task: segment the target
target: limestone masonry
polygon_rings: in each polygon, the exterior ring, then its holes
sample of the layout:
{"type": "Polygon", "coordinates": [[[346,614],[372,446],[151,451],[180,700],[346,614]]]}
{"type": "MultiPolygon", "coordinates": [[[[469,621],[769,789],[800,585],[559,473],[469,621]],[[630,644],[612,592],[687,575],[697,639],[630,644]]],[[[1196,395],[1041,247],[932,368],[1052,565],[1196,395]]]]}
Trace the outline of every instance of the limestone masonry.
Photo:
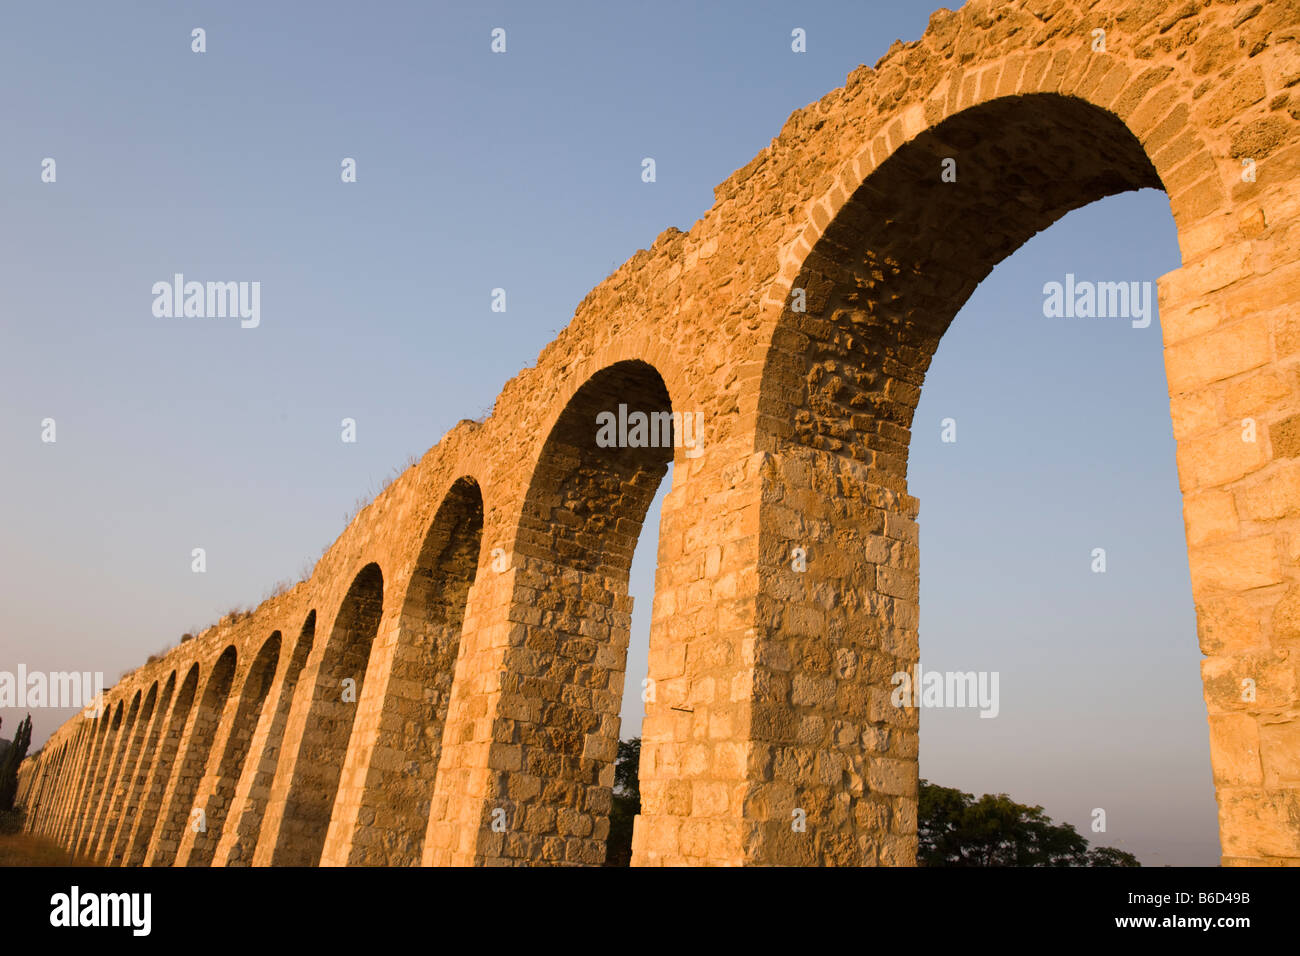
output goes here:
{"type": "Polygon", "coordinates": [[[894,44],[879,63],[791,117],[772,144],[715,190],[715,206],[686,233],[670,228],[595,288],[535,365],[507,383],[485,423],[462,422],[353,519],[305,582],[143,666],[110,690],[102,717],[70,719],[21,770],[30,829],[116,865],[599,864],[604,858],[630,617],[628,570],[646,510],[670,461],[676,464],[662,514],[648,671],[656,690],[645,719],[634,864],[913,865],[916,850],[918,711],[890,705],[890,676],[918,663],[917,501],[906,493],[910,425],[928,364],[950,320],[993,266],[1068,211],[1116,192],[1154,186],[1168,193],[1184,264],[1157,283],[1225,864],[1300,864],[1300,13],[1300,2],[973,0],[958,12],[937,11],[920,41],[894,44]],[[597,443],[597,416],[620,407],[702,423],[696,442],[597,443]]]}

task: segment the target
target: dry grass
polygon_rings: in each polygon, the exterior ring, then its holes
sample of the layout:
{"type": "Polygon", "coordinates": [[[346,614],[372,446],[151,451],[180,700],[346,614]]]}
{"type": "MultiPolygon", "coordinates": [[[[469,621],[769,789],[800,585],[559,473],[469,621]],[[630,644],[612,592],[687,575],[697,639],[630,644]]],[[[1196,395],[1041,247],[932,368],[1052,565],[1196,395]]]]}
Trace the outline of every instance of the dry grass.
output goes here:
{"type": "MultiPolygon", "coordinates": [[[[421,456],[413,453],[407,456],[405,462],[395,467],[381,483],[377,490],[372,483],[367,494],[358,497],[355,501],[351,510],[345,513],[343,522],[345,531],[352,523],[356,517],[392,486],[394,482],[409,470],[419,464],[421,456]]],[[[323,550],[322,555],[326,553],[333,544],[333,541],[323,550]]]]}
{"type": "Polygon", "coordinates": [[[0,867],[38,867],[99,866],[97,862],[87,858],[74,856],[50,840],[28,833],[6,834],[0,833],[0,867]]]}
{"type": "Polygon", "coordinates": [[[262,604],[286,593],[295,586],[295,582],[286,579],[282,579],[270,587],[263,595],[262,604]]]}
{"type": "MultiPolygon", "coordinates": [[[[394,468],[377,491],[372,487],[368,495],[358,497],[350,511],[344,515],[343,523],[345,530],[365,508],[381,495],[405,472],[419,464],[422,456],[411,453],[404,463],[394,468]]],[[[321,549],[320,557],[315,560],[305,560],[301,568],[298,581],[282,580],[273,585],[263,596],[262,603],[286,593],[299,583],[307,581],[312,577],[319,562],[328,552],[333,542],[321,549]]],[[[254,608],[237,606],[230,609],[216,622],[221,625],[232,625],[252,615],[254,608]]],[[[166,648],[147,659],[147,663],[153,663],[165,657],[173,648],[166,648]]],[[[182,636],[181,643],[190,640],[207,628],[200,628],[182,636]]],[[[128,676],[135,671],[127,671],[122,677],[128,676]]]]}

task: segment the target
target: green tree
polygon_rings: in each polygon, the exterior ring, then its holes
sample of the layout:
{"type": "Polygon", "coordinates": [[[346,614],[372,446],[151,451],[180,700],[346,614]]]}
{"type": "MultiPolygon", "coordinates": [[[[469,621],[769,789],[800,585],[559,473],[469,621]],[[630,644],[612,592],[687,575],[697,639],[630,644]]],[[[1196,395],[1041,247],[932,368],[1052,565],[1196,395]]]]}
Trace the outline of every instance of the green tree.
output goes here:
{"type": "Polygon", "coordinates": [[[31,739],[31,719],[30,714],[19,724],[13,740],[0,762],[0,813],[13,810],[18,787],[18,768],[25,757],[29,748],[31,739]]]}
{"type": "Polygon", "coordinates": [[[931,867],[948,866],[1141,866],[1131,854],[1107,846],[1089,850],[1088,841],[1069,824],[1056,824],[1045,815],[1041,806],[1028,806],[1015,803],[1006,794],[984,795],[977,799],[971,794],[931,784],[921,779],[918,812],[918,865],[931,867]]]}
{"type": "Polygon", "coordinates": [[[633,823],[635,817],[640,811],[639,773],[641,738],[619,741],[610,816],[610,827],[607,839],[607,855],[604,866],[630,866],[633,823]]]}
{"type": "Polygon", "coordinates": [[[1091,849],[1088,854],[1087,865],[1094,867],[1137,867],[1142,866],[1137,858],[1131,854],[1113,847],[1102,846],[1091,849]]]}
{"type": "MultiPolygon", "coordinates": [[[[1134,867],[1142,865],[1132,854],[1110,847],[1089,848],[1088,841],[1069,824],[1056,824],[1038,808],[1017,804],[1004,794],[982,796],[977,800],[970,794],[921,781],[918,814],[918,866],[1113,866],[1134,867]]],[[[605,866],[630,866],[633,819],[640,811],[639,771],[641,739],[620,741],[617,753],[605,866]]]]}

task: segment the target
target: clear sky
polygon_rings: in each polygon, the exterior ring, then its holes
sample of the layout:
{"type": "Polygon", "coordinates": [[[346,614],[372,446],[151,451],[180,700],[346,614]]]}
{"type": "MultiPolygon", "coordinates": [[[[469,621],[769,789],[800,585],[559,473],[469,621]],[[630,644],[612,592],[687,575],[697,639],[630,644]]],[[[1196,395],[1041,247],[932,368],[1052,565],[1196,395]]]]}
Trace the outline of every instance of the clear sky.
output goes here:
{"type": "MultiPolygon", "coordinates": [[[[874,63],[895,38],[918,38],[933,8],[929,0],[699,4],[159,3],[12,4],[0,37],[0,276],[7,294],[0,316],[0,493],[0,669],[103,670],[110,680],[234,607],[256,605],[278,580],[296,580],[340,530],[352,506],[461,419],[485,412],[506,380],[533,362],[592,286],[670,225],[687,230],[712,204],[712,188],[772,140],[790,113],[839,86],[859,63],[874,63]],[[179,272],[193,278],[261,281],[261,326],[155,318],[151,286],[179,272]],[[207,549],[208,573],[190,573],[193,547],[207,549]],[[358,182],[340,183],[342,158],[356,158],[358,182]],[[507,53],[489,52],[492,28],[507,30],[507,53]],[[357,419],[357,443],[339,441],[342,418],[357,419]],[[489,311],[494,287],[507,289],[508,312],[489,311]],[[207,53],[191,52],[192,28],[206,29],[207,53]],[[807,53],[790,51],[793,28],[807,30],[807,53]],[[43,418],[57,420],[57,443],[40,441],[43,418]],[[644,156],[656,158],[657,182],[640,181],[644,156]],[[56,159],[57,182],[41,183],[43,158],[56,159]]],[[[1071,214],[998,267],[959,315],[935,358],[916,418],[909,481],[921,504],[922,666],[1001,673],[1001,715],[990,721],[969,710],[923,712],[921,772],[928,780],[974,792],[1005,792],[1151,863],[1216,863],[1219,855],[1195,630],[1158,324],[1135,330],[1125,320],[1044,319],[1042,285],[1065,277],[1151,282],[1180,263],[1166,196],[1147,191],[1108,199],[1071,214]],[[940,419],[957,420],[957,442],[940,442],[940,419]],[[1107,833],[1090,833],[1091,810],[1107,810],[1107,833]],[[1107,549],[1107,573],[1090,571],[1095,547],[1107,549]]],[[[658,505],[647,521],[631,583],[637,600],[623,737],[639,732],[658,505]]],[[[36,746],[69,714],[34,712],[36,746]]],[[[22,712],[0,710],[8,737],[22,712]]]]}

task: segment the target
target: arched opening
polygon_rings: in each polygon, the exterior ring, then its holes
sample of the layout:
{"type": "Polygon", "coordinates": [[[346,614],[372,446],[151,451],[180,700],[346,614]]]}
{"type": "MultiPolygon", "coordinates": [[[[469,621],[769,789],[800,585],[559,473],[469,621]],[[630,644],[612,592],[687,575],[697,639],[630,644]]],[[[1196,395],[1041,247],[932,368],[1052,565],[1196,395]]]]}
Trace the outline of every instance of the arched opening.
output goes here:
{"type": "Polygon", "coordinates": [[[87,752],[94,739],[95,721],[87,719],[76,733],[68,751],[68,758],[56,798],[53,817],[46,822],[45,831],[56,841],[62,837],[71,802],[76,796],[87,752]]]}
{"type": "Polygon", "coordinates": [[[142,698],[141,692],[137,691],[133,696],[110,757],[108,769],[88,831],[82,841],[84,854],[92,858],[97,856],[98,844],[104,827],[111,813],[111,808],[117,796],[117,791],[125,763],[129,757],[137,728],[142,698]]]}
{"type": "Polygon", "coordinates": [[[91,729],[87,734],[77,770],[77,780],[70,795],[65,818],[61,821],[58,836],[62,844],[71,846],[82,818],[84,806],[111,720],[112,711],[110,707],[95,718],[91,729]]]}
{"type": "Polygon", "coordinates": [[[206,829],[198,833],[186,862],[186,866],[206,866],[211,864],[218,845],[244,762],[265,700],[274,678],[280,650],[280,634],[277,630],[264,643],[245,678],[233,719],[210,791],[205,799],[206,829]]]}
{"type": "Polygon", "coordinates": [[[139,691],[131,709],[136,713],[131,722],[134,729],[128,732],[125,752],[116,784],[109,792],[110,805],[96,848],[96,856],[110,853],[122,810],[134,780],[136,764],[140,757],[141,747],[145,732],[152,717],[157,700],[158,686],[155,681],[144,700],[143,708],[136,712],[140,697],[139,691]]]}
{"type": "Polygon", "coordinates": [[[494,832],[490,820],[484,819],[485,839],[500,841],[493,851],[499,856],[549,862],[600,865],[605,857],[632,605],[628,592],[629,571],[645,515],[678,445],[699,439],[694,423],[675,420],[667,388],[657,370],[642,361],[625,361],[598,371],[574,394],[548,436],[527,494],[515,550],[517,569],[516,601],[526,609],[521,641],[507,649],[503,689],[503,713],[511,713],[509,745],[518,753],[518,784],[493,795],[493,807],[505,810],[506,832],[494,832]]]}
{"type": "Polygon", "coordinates": [[[121,732],[124,704],[120,701],[111,712],[111,721],[106,713],[105,731],[101,738],[95,764],[90,776],[71,844],[77,854],[84,855],[90,832],[96,819],[104,787],[121,732]]]}
{"type": "Polygon", "coordinates": [[[235,828],[228,828],[219,845],[219,859],[225,866],[251,865],[268,803],[279,757],[285,727],[287,723],[294,692],[313,645],[316,619],[316,613],[313,609],[307,616],[288,662],[265,742],[258,757],[248,789],[244,810],[235,828]]]}
{"type": "Polygon", "coordinates": [[[953,317],[993,267],[1027,240],[1071,210],[1118,192],[1163,186],[1139,142],[1117,117],[1080,100],[1051,93],[995,100],[959,113],[900,147],[856,191],[807,257],[800,287],[806,291],[807,312],[785,311],[782,326],[796,335],[774,345],[764,377],[778,377],[797,391],[764,390],[764,405],[793,427],[780,438],[868,464],[887,488],[905,493],[907,450],[912,418],[930,360],[953,317]],[[955,162],[956,181],[944,181],[945,159],[955,162]]]}
{"type": "Polygon", "coordinates": [[[63,746],[50,748],[47,743],[47,748],[32,759],[25,761],[26,765],[19,770],[15,802],[15,806],[24,808],[30,820],[36,821],[50,790],[55,784],[60,768],[63,746]]]}
{"type": "Polygon", "coordinates": [[[56,833],[65,811],[65,800],[70,787],[75,778],[77,755],[83,741],[87,729],[84,724],[73,734],[65,747],[65,756],[58,780],[49,802],[49,812],[45,814],[40,826],[42,832],[52,836],[56,833]]]}
{"type": "Polygon", "coordinates": [[[365,566],[356,576],[342,604],[323,655],[283,817],[273,860],[274,865],[314,866],[319,863],[362,690],[372,644],[378,630],[383,604],[383,576],[377,563],[365,566]]]}
{"type": "MultiPolygon", "coordinates": [[[[158,744],[177,681],[174,670],[169,676],[154,707],[152,717],[133,779],[129,783],[122,812],[108,848],[108,864],[114,866],[121,865],[127,849],[127,844],[154,766],[158,744]]],[[[151,695],[158,689],[156,682],[151,695]]]]}
{"type": "MultiPolygon", "coordinates": [[[[995,706],[921,706],[919,769],[923,784],[919,826],[933,817],[942,787],[973,794],[1006,793],[1019,805],[1040,805],[1055,822],[1072,824],[1094,849],[1105,846],[1132,853],[1145,865],[1216,865],[1220,851],[1190,578],[1159,317],[1141,318],[1046,318],[1043,286],[1051,281],[1150,280],[1180,264],[1174,224],[1164,193],[1145,190],[1109,197],[1070,213],[997,266],[962,309],[941,342],[919,400],[908,462],[909,491],[918,497],[921,674],[970,674],[999,683],[987,696],[995,706]],[[956,429],[943,439],[943,419],[956,429]]],[[[918,861],[927,866],[941,853],[932,833],[922,827],[918,861]]],[[[944,837],[947,846],[975,843],[966,831],[944,837]]]]}
{"type": "Polygon", "coordinates": [[[483,498],[477,482],[464,477],[453,484],[438,509],[426,535],[402,606],[398,637],[381,717],[378,738],[367,773],[359,824],[355,829],[348,859],[349,865],[414,865],[420,862],[426,829],[469,590],[476,577],[480,557],[483,522],[483,498]]]}
{"type": "Polygon", "coordinates": [[[108,767],[89,827],[82,840],[83,853],[90,857],[95,857],[100,836],[110,814],[125,761],[128,755],[139,715],[142,696],[138,690],[133,697],[109,757],[108,767]]]}
{"type": "Polygon", "coordinates": [[[214,664],[198,706],[190,721],[187,731],[188,738],[184,756],[173,778],[173,791],[169,804],[162,814],[149,856],[149,865],[168,866],[173,864],[186,826],[206,825],[206,809],[195,805],[197,790],[206,769],[211,749],[231,687],[237,663],[237,652],[233,645],[225,649],[214,664]]]}
{"type": "Polygon", "coordinates": [[[56,834],[66,809],[66,797],[75,779],[78,754],[84,742],[87,728],[83,725],[72,735],[72,739],[65,745],[65,755],[57,784],[50,800],[49,812],[41,823],[41,832],[52,835],[56,834]]]}
{"type": "Polygon", "coordinates": [[[41,798],[41,803],[47,808],[41,818],[43,827],[48,825],[52,806],[65,780],[70,760],[71,743],[65,743],[60,747],[53,777],[48,791],[41,798]]]}
{"type": "Polygon", "coordinates": [[[662,509],[673,480],[673,465],[671,461],[647,511],[629,571],[629,593],[634,602],[630,618],[630,633],[620,716],[620,734],[604,866],[612,867],[630,866],[634,823],[641,810],[640,785],[641,739],[651,700],[658,702],[657,691],[649,678],[649,660],[662,509]]]}
{"type": "Polygon", "coordinates": [[[960,112],[901,146],[872,172],[826,227],[791,286],[806,295],[804,312],[787,304],[764,371],[760,418],[776,424],[761,440],[775,453],[769,482],[785,489],[767,509],[767,545],[782,559],[796,546],[808,554],[802,572],[783,559],[769,563],[758,609],[759,643],[751,761],[772,769],[748,799],[757,818],[753,859],[789,863],[912,865],[916,855],[918,710],[897,704],[895,674],[914,674],[919,652],[918,501],[908,494],[907,467],[914,416],[930,361],[954,316],[996,264],[1068,212],[1111,194],[1163,186],[1142,145],[1116,115],[1069,96],[1039,94],[995,100],[960,112]],[[769,647],[789,668],[762,663],[769,647]],[[805,829],[791,827],[791,813],[803,814],[805,829]]]}
{"type": "Polygon", "coordinates": [[[89,721],[89,726],[82,732],[77,750],[73,772],[54,833],[54,838],[63,845],[68,845],[90,771],[93,766],[96,751],[107,723],[107,715],[101,714],[89,721]]]}
{"type": "MultiPolygon", "coordinates": [[[[173,703],[142,800],[141,811],[134,824],[124,856],[126,865],[137,866],[144,863],[154,836],[161,826],[160,814],[168,783],[171,777],[180,744],[197,691],[200,673],[199,664],[194,664],[190,668],[173,703]]],[[[175,681],[174,671],[168,683],[175,681]]]]}
{"type": "Polygon", "coordinates": [[[65,743],[59,746],[52,760],[42,766],[43,774],[39,791],[32,791],[30,783],[27,789],[19,794],[19,804],[29,808],[29,814],[33,820],[40,820],[43,825],[50,815],[50,808],[62,779],[69,745],[65,743]]]}
{"type": "Polygon", "coordinates": [[[49,818],[55,793],[59,787],[64,769],[68,743],[63,743],[48,753],[42,753],[37,756],[34,769],[29,770],[26,777],[20,776],[16,804],[26,809],[29,829],[39,830],[49,818]]]}

